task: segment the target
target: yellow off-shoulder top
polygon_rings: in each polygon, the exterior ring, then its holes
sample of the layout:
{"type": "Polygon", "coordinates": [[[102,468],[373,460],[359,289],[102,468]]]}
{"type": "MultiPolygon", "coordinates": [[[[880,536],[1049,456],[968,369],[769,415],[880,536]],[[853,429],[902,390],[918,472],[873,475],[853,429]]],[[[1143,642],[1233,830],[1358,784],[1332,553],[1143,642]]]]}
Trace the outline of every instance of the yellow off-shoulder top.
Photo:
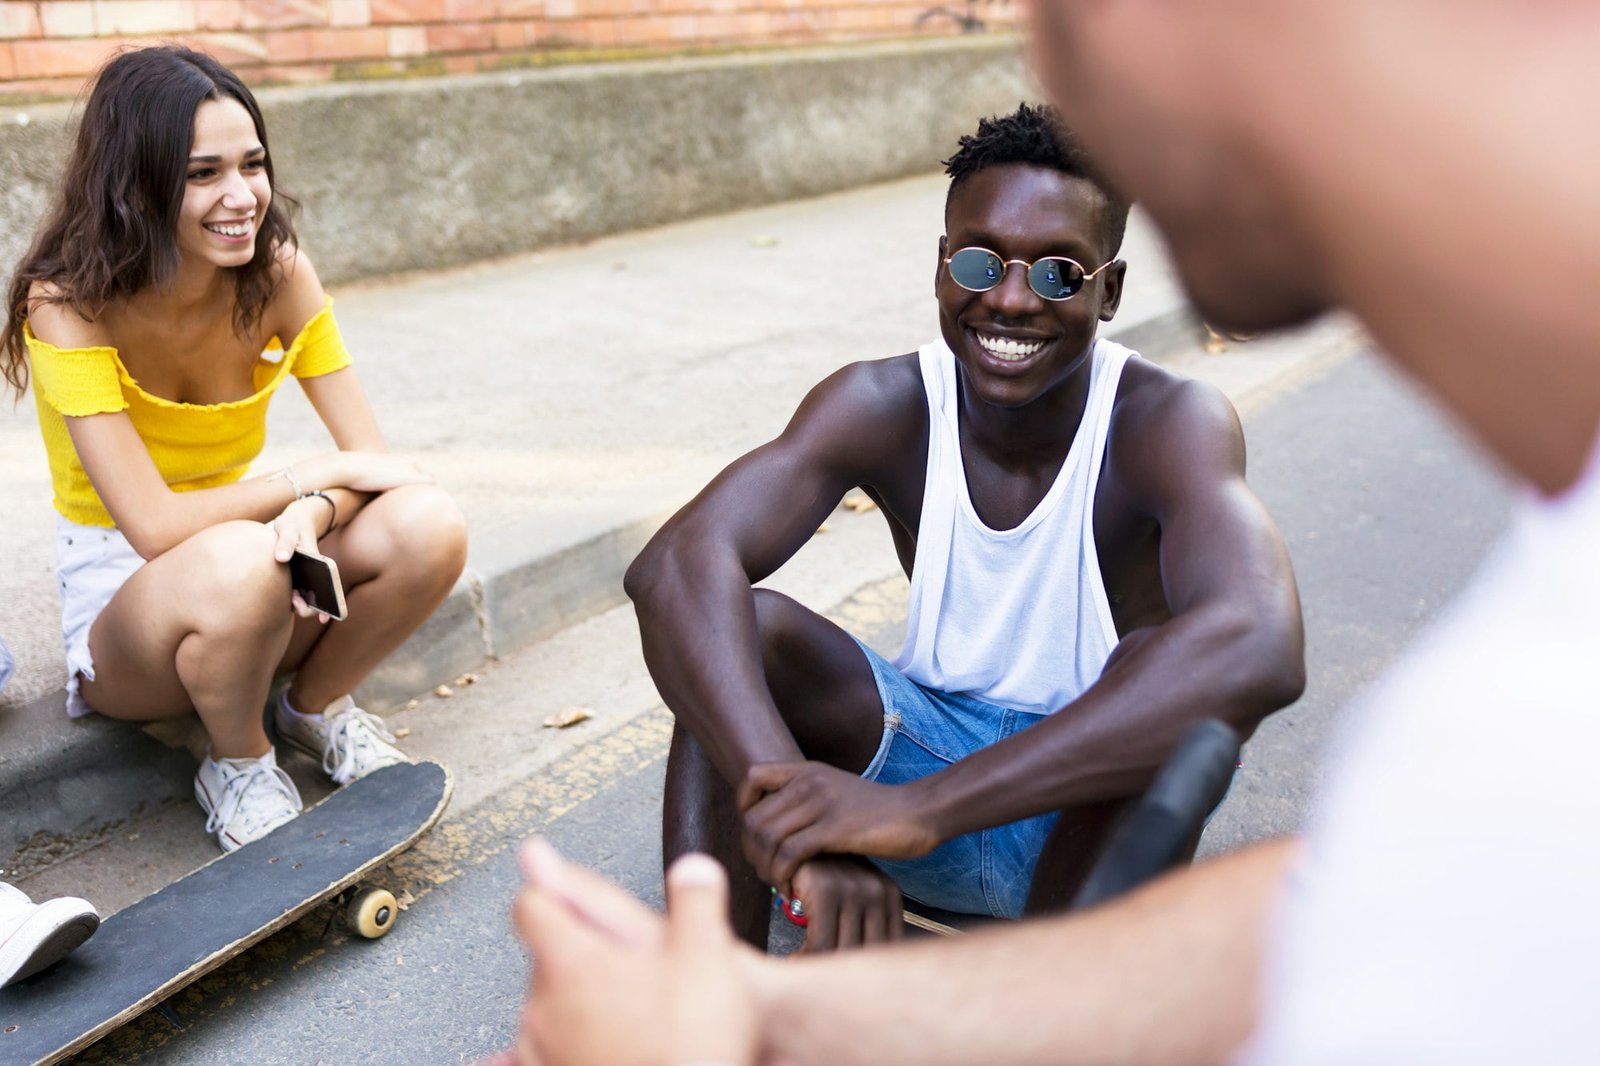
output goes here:
{"type": "Polygon", "coordinates": [[[126,411],[166,483],[175,491],[190,491],[234,482],[242,478],[264,445],[268,402],[287,375],[308,379],[347,367],[351,361],[333,316],[330,298],[287,348],[274,336],[253,370],[254,393],[245,399],[215,404],[180,403],[145,393],[127,370],[114,347],[60,348],[37,339],[25,323],[24,332],[42,435],[49,460],[56,510],[69,521],[108,528],[115,524],[90,481],[68,433],[65,418],[126,411]]]}

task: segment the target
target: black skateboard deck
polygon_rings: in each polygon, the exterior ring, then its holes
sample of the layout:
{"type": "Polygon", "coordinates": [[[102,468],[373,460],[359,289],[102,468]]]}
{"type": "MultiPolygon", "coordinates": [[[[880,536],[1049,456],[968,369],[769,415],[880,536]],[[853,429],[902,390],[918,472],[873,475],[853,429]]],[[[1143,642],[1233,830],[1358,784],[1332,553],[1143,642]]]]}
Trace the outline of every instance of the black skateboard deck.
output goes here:
{"type": "MultiPolygon", "coordinates": [[[[50,1064],[83,1048],[299,917],[321,902],[345,892],[367,874],[415,842],[441,816],[451,793],[450,773],[440,764],[426,762],[385,767],[337,791],[263,838],[217,859],[108,918],[90,940],[59,964],[0,992],[0,1062],[50,1064]]],[[[362,936],[381,936],[392,924],[398,910],[392,895],[369,889],[350,903],[350,922],[362,936]]]]}

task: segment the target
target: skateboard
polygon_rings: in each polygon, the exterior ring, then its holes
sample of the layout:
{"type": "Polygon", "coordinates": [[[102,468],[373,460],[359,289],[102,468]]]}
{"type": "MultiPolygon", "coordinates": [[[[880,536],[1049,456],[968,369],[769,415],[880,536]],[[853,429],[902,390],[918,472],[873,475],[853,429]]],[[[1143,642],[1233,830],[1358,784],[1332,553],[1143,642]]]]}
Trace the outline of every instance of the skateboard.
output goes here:
{"type": "Polygon", "coordinates": [[[400,911],[394,896],[384,889],[360,884],[362,878],[408,847],[436,823],[447,803],[452,789],[449,771],[435,762],[386,766],[340,789],[268,835],[216,859],[105,920],[95,936],[60,963],[0,992],[0,1061],[44,1066],[77,1052],[327,900],[338,899],[351,930],[366,938],[380,937],[391,929],[400,911]]]}
{"type": "MultiPolygon", "coordinates": [[[[1202,719],[1188,729],[1145,792],[1114,831],[1068,909],[1085,909],[1119,895],[1187,861],[1210,815],[1222,803],[1238,766],[1241,743],[1235,731],[1216,719],[1202,719]]],[[[908,926],[923,932],[946,936],[959,935],[1004,919],[982,915],[949,912],[906,897],[903,903],[903,920],[908,926]]],[[[807,919],[793,914],[788,900],[775,892],[777,909],[794,924],[805,925],[807,919]]]]}

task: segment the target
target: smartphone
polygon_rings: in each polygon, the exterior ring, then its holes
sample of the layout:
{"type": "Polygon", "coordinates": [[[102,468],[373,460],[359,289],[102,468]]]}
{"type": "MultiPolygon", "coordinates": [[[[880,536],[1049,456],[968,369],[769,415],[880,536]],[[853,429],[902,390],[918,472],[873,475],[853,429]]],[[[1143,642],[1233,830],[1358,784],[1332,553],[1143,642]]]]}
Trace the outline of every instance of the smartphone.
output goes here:
{"type": "Polygon", "coordinates": [[[295,549],[289,563],[292,587],[298,592],[307,605],[330,616],[334,620],[343,620],[347,614],[346,604],[337,566],[335,560],[316,553],[295,549]]]}

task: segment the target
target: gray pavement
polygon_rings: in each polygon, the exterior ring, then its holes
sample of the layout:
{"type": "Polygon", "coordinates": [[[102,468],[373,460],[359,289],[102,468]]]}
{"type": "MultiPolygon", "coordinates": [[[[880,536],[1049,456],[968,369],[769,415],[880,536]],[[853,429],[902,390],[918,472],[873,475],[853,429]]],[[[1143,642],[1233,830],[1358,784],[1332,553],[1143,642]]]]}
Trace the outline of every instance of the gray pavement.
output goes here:
{"type": "MultiPolygon", "coordinates": [[[[618,604],[622,569],[651,531],[729,459],[775,434],[809,386],[846,361],[900,354],[937,334],[931,288],[945,180],[927,176],[442,272],[336,289],[340,323],[392,447],[417,455],[464,507],[472,534],[468,573],[433,621],[375,674],[360,694],[365,705],[381,710],[618,604]]],[[[29,842],[27,864],[75,847],[149,803],[187,794],[191,761],[133,729],[99,720],[67,721],[60,707],[64,673],[54,581],[49,481],[30,396],[0,420],[0,555],[12,561],[0,576],[0,634],[17,653],[18,673],[0,699],[0,868],[21,861],[15,849],[29,842]]],[[[1122,310],[1106,333],[1158,358],[1189,349],[1199,335],[1150,229],[1136,215],[1123,254],[1131,265],[1122,310]]],[[[263,470],[331,447],[299,391],[289,389],[274,402],[263,470]]],[[[1248,355],[1206,366],[1211,374],[1262,374],[1248,355]]]]}

